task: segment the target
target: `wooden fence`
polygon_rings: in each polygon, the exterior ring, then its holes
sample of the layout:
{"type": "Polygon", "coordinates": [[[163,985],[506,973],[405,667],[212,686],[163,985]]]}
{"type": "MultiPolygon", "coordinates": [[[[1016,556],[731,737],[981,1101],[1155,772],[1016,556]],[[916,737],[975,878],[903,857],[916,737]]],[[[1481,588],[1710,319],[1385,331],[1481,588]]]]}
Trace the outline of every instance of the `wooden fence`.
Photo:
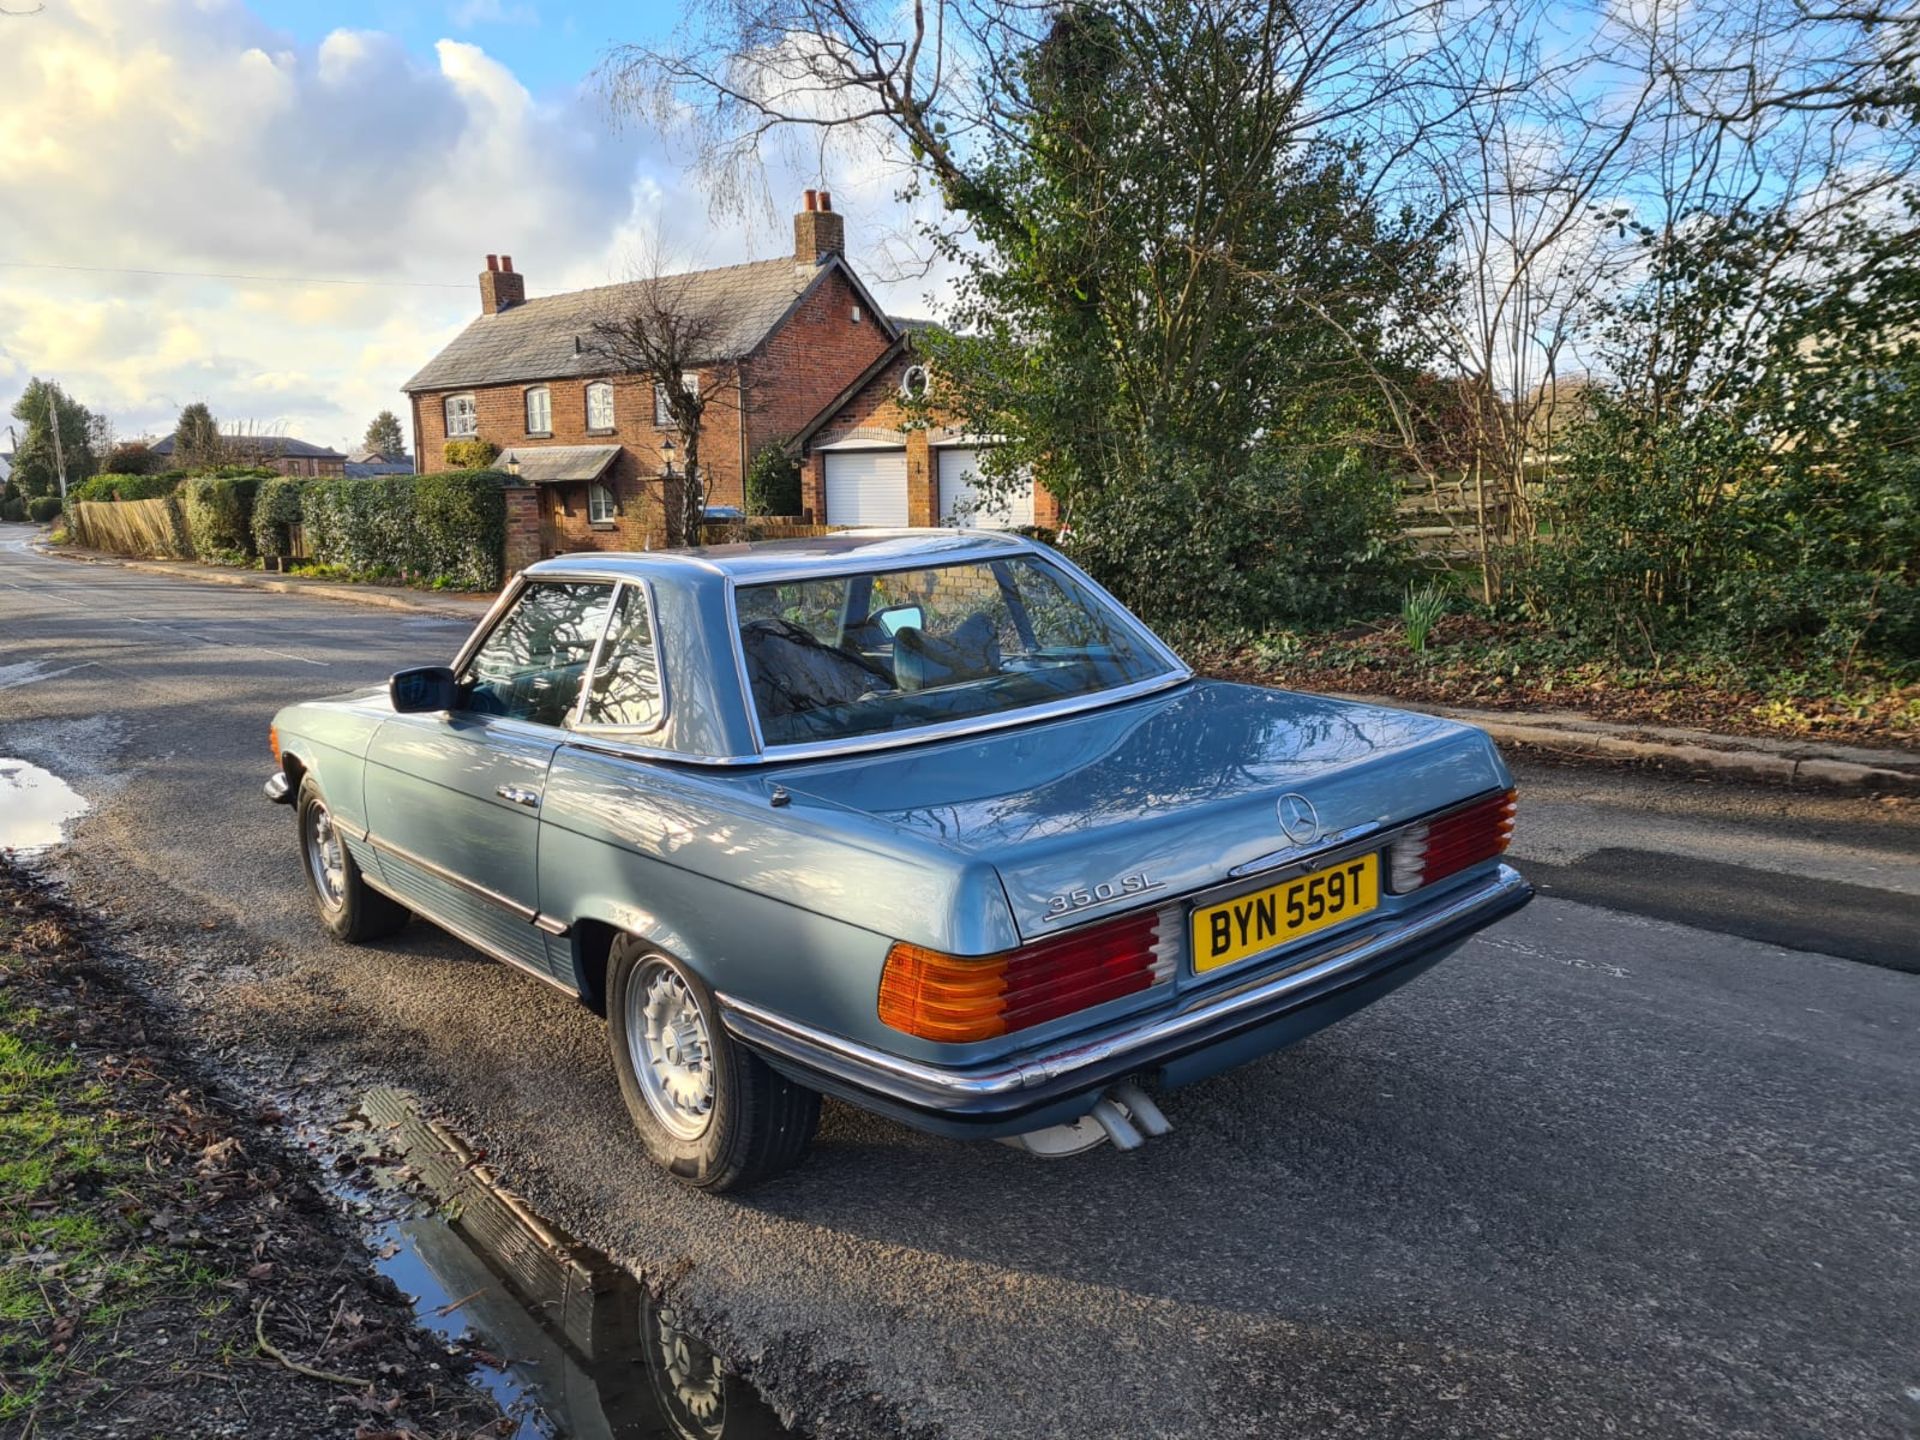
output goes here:
{"type": "Polygon", "coordinates": [[[70,502],[67,517],[68,528],[83,546],[129,556],[186,559],[194,557],[182,507],[175,498],[167,497],[132,501],[70,502]]]}
{"type": "Polygon", "coordinates": [[[749,541],[798,538],[811,538],[832,533],[845,527],[810,524],[784,517],[751,517],[741,520],[707,521],[702,526],[702,543],[708,545],[749,541]]]}

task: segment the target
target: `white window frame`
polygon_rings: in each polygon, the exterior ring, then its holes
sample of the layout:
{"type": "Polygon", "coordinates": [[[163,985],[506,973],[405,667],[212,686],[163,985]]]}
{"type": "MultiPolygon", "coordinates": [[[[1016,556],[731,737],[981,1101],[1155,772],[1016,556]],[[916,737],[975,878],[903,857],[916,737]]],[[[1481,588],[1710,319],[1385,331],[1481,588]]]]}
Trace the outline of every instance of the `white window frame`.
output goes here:
{"type": "Polygon", "coordinates": [[[601,479],[589,482],[587,494],[588,519],[590,524],[613,524],[617,518],[617,504],[611,486],[601,479]]]}
{"type": "Polygon", "coordinates": [[[479,432],[476,397],[470,392],[446,396],[443,405],[447,438],[451,439],[476,437],[479,432]],[[464,423],[456,422],[456,414],[463,418],[464,423]]]}
{"type": "MultiPolygon", "coordinates": [[[[656,381],[653,387],[654,403],[654,424],[656,428],[670,428],[676,423],[667,404],[667,385],[661,381],[656,381]]],[[[700,392],[699,376],[697,372],[687,372],[682,376],[687,388],[696,398],[700,392]]]]}
{"type": "Polygon", "coordinates": [[[610,381],[589,382],[585,389],[585,416],[587,428],[595,432],[610,432],[616,428],[614,388],[610,381]],[[596,392],[604,396],[604,420],[596,420],[595,411],[596,392]]]}
{"type": "Polygon", "coordinates": [[[530,435],[550,435],[552,431],[552,400],[550,387],[543,385],[530,387],[523,393],[526,432],[530,435]],[[536,397],[540,403],[542,423],[536,425],[535,406],[536,397]]]}

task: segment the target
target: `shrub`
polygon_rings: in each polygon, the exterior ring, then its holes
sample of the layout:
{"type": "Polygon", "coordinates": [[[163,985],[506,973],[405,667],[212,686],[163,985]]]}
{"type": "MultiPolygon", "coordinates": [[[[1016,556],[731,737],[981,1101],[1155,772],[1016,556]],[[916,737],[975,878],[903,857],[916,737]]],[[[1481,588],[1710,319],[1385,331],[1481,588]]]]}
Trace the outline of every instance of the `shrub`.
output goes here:
{"type": "Polygon", "coordinates": [[[314,562],[356,574],[383,573],[444,579],[460,588],[490,591],[501,584],[505,533],[504,475],[490,471],[450,471],[423,475],[383,476],[309,483],[302,500],[302,517],[314,562]]]}
{"type": "Polygon", "coordinates": [[[1214,630],[1258,630],[1282,622],[1317,622],[1394,609],[1409,566],[1396,515],[1397,485],[1392,474],[1353,456],[1300,462],[1277,456],[1255,456],[1229,464],[1213,457],[1179,452],[1165,454],[1146,477],[1081,489],[1065,549],[1143,618],[1175,628],[1199,624],[1214,630]]]}
{"type": "Polygon", "coordinates": [[[35,523],[46,523],[61,514],[62,502],[58,496],[39,496],[26,503],[26,518],[35,523]]]}
{"type": "Polygon", "coordinates": [[[1424,652],[1430,633],[1449,607],[1452,592],[1443,580],[1436,579],[1419,586],[1409,583],[1402,602],[1401,613],[1407,646],[1415,653],[1424,652]]]}
{"type": "Polygon", "coordinates": [[[0,521],[17,522],[25,521],[27,517],[26,503],[17,497],[0,500],[0,521]]]}
{"type": "Polygon", "coordinates": [[[185,477],[183,472],[174,471],[161,474],[138,475],[106,473],[96,474],[69,490],[69,499],[87,501],[120,501],[159,498],[170,495],[185,477]]]}
{"type": "Polygon", "coordinates": [[[289,526],[303,522],[302,506],[305,493],[313,481],[298,477],[277,475],[261,481],[254,497],[251,525],[255,553],[264,556],[283,556],[290,553],[291,542],[289,526]]]}
{"type": "Polygon", "coordinates": [[[163,457],[156,455],[150,446],[141,441],[127,441],[117,445],[110,451],[102,465],[102,471],[107,474],[141,476],[151,474],[160,468],[163,457]]]}
{"type": "Polygon", "coordinates": [[[778,444],[768,444],[753,457],[745,482],[746,511],[749,515],[798,516],[801,509],[801,491],[800,468],[797,460],[778,444]]]}
{"type": "Polygon", "coordinates": [[[254,498],[262,479],[256,474],[196,476],[187,480],[182,488],[187,525],[194,553],[204,561],[244,561],[255,553],[251,521],[254,498]]]}
{"type": "Polygon", "coordinates": [[[481,437],[448,440],[444,448],[445,459],[455,472],[485,470],[499,455],[500,447],[481,437]]]}

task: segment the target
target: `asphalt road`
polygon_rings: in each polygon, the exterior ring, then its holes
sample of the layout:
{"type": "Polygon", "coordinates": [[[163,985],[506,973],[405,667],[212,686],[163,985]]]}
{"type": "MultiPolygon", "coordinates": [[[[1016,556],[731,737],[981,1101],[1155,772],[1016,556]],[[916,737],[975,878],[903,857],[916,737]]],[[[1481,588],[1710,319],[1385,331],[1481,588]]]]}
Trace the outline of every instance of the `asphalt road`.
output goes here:
{"type": "Polygon", "coordinates": [[[43,765],[76,786],[93,807],[58,860],[83,901],[111,913],[216,1056],[321,1089],[379,1078],[413,1087],[485,1140],[507,1177],[574,1232],[676,1287],[778,1400],[830,1435],[881,1427],[963,1437],[1644,1435],[1850,1437],[1920,1434],[1920,975],[1920,807],[1523,765],[1519,863],[1546,884],[1542,899],[1388,1001],[1290,1051],[1168,1098],[1175,1134],[1140,1151],[1045,1164],[999,1147],[935,1141],[834,1105],[804,1170],[740,1201],[689,1194],[650,1170],[618,1107],[599,1022],[560,995],[417,924],[384,946],[354,950],[324,941],[306,906],[288,812],[261,800],[268,716],[284,700],[333,692],[453,652],[460,624],[302,597],[269,595],[30,554],[22,527],[0,527],[0,754],[43,765]]]}

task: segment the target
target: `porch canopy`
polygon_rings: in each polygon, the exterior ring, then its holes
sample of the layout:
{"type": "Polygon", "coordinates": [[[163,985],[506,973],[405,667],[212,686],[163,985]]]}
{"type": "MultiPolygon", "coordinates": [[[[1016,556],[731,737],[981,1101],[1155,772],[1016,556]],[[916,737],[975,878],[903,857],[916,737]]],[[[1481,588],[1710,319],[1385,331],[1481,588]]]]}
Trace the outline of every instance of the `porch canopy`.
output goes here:
{"type": "Polygon", "coordinates": [[[536,446],[509,448],[503,451],[493,463],[493,468],[512,474],[516,461],[519,481],[524,484],[590,482],[601,477],[622,451],[618,445],[596,445],[592,446],[536,446]]]}

